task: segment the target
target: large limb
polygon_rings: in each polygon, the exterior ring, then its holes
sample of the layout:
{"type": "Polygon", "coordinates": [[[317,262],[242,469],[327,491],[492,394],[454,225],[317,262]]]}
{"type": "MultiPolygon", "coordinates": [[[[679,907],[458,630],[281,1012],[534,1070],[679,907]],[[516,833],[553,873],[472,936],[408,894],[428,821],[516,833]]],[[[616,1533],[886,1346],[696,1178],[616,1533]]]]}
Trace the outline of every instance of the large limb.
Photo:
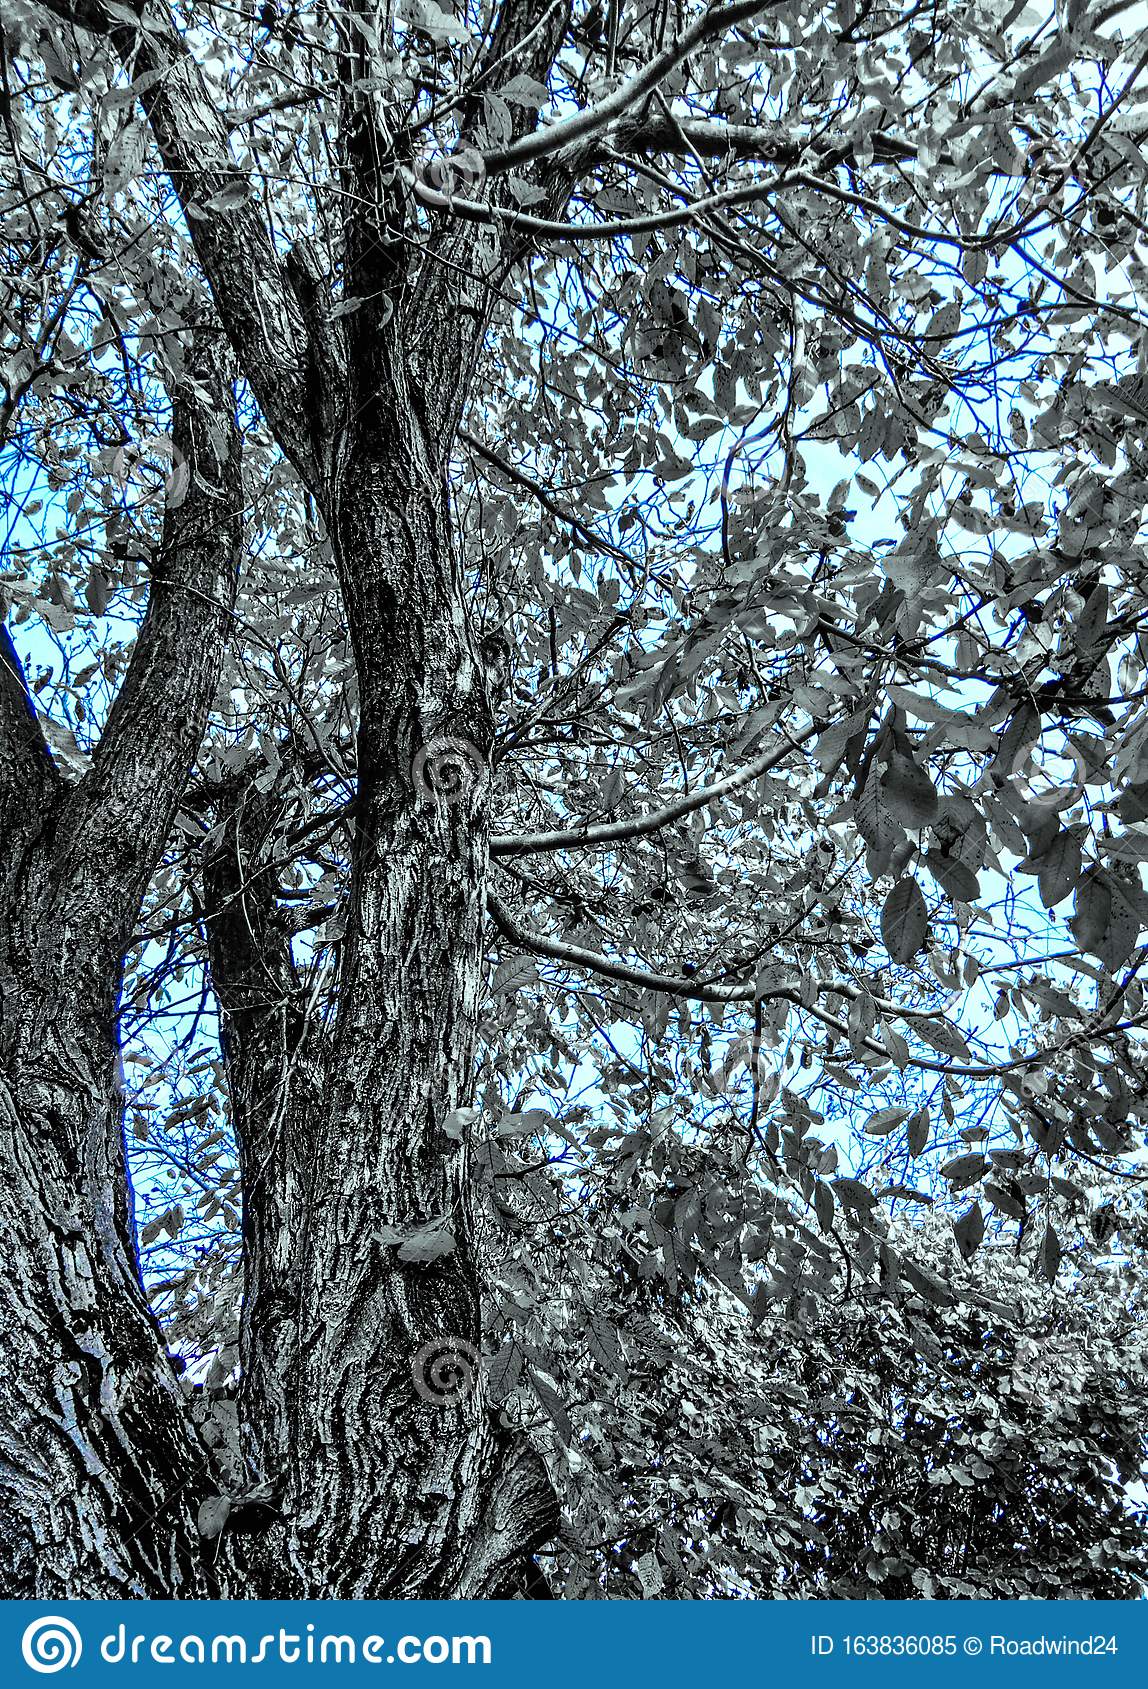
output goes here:
{"type": "Polygon", "coordinates": [[[124,955],[146,881],[156,866],[217,685],[234,576],[241,505],[237,440],[224,361],[203,332],[192,351],[196,376],[211,394],[210,413],[189,384],[175,396],[175,440],[190,469],[186,498],[167,512],[149,605],[129,671],[87,775],[71,789],[49,772],[10,661],[2,682],[6,773],[19,768],[41,793],[36,833],[26,844],[18,886],[0,907],[0,1249],[4,1278],[0,1307],[0,1534],[5,1554],[6,1594],[45,1597],[159,1596],[208,1590],[193,1525],[196,1499],[206,1484],[207,1459],[189,1426],[181,1391],[142,1292],[136,1265],[116,1075],[116,1002],[124,955]]]}
{"type": "MultiPolygon", "coordinates": [[[[221,1041],[242,1174],[244,1291],[240,1330],[242,1451],[248,1486],[266,1486],[281,1501],[289,1477],[292,1382],[299,1356],[301,1263],[309,1232],[309,1185],[323,1113],[324,1057],[322,1031],[292,957],[289,927],[278,898],[279,853],[282,843],[282,803],[276,791],[261,792],[252,778],[231,805],[214,805],[211,815],[218,841],[204,862],[202,915],[213,987],[220,1007],[221,1041]]],[[[262,1549],[265,1598],[282,1589],[283,1526],[271,1525],[262,1549]]]]}
{"type": "Polygon", "coordinates": [[[593,105],[549,125],[537,127],[500,150],[485,156],[488,173],[499,175],[547,157],[588,140],[625,116],[658,88],[675,67],[705,42],[713,39],[770,7],[777,0],[735,0],[729,4],[710,7],[634,75],[593,105]]]}
{"type": "Polygon", "coordinates": [[[236,166],[230,147],[228,123],[209,92],[203,73],[164,4],[140,4],[138,23],[125,21],[125,6],[104,5],[102,0],[40,0],[48,12],[80,29],[109,38],[124,64],[126,74],[141,90],[139,97],[170,180],[187,216],[188,228],[224,326],[235,347],[245,375],[283,449],[310,486],[315,487],[319,462],[311,427],[314,395],[309,389],[310,338],[301,305],[277,251],[266,216],[245,172],[236,166]]]}
{"type": "Polygon", "coordinates": [[[72,934],[73,966],[114,981],[148,880],[161,851],[195,759],[219,677],[221,653],[233,611],[242,534],[243,501],[231,353],[217,326],[195,329],[186,376],[175,396],[173,426],[175,459],[160,545],[152,566],[149,601],[127,672],[85,775],[63,800],[58,847],[59,908],[72,934]]]}

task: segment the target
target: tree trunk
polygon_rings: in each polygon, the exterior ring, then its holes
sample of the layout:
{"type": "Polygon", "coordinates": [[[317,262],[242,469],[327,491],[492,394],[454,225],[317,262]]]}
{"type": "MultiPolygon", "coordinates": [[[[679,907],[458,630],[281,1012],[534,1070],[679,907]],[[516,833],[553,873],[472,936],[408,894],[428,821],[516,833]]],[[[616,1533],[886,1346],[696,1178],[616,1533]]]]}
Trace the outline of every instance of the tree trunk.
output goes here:
{"type": "Polygon", "coordinates": [[[246,794],[208,878],[212,975],[224,1012],[224,1044],[244,1165],[246,1294],[242,1326],[242,1417],[249,1436],[247,1470],[275,1499],[260,1560],[261,1593],[296,1597],[497,1596],[519,1586],[531,1554],[554,1530],[552,1493],[539,1457],[495,1425],[486,1407],[466,1145],[443,1129],[447,1114],[469,1100],[480,998],[491,711],[451,542],[445,481],[418,433],[414,409],[398,410],[383,452],[376,433],[347,463],[331,525],[359,672],[358,795],[337,1024],[329,1036],[309,1023],[258,841],[271,833],[266,799],[246,794]]]}
{"type": "MultiPolygon", "coordinates": [[[[205,926],[244,1182],[245,1295],[241,1318],[240,1444],[225,1470],[202,1464],[161,1357],[148,1389],[153,1419],[172,1401],[170,1437],[156,1467],[181,1496],[180,1566],[158,1564],[163,1525],[147,1526],[150,1559],[118,1589],[153,1595],[188,1593],[197,1579],[187,1517],[207,1495],[227,1495],[233,1510],[209,1557],[221,1594],[254,1596],[503,1596],[525,1586],[532,1554],[554,1531],[554,1498],[539,1456],[490,1417],[481,1367],[480,1294],[466,1144],[443,1123],[471,1094],[481,986],[492,710],[451,531],[446,469],[494,298],[487,279],[508,257],[486,233],[440,218],[427,240],[413,239],[408,190],[388,166],[370,98],[371,50],[348,23],[341,44],[349,74],[340,137],[346,192],[342,285],[353,311],[335,314],[322,270],[301,242],[282,264],[254,206],[205,217],[202,205],[234,180],[224,131],[191,58],[158,34],[141,38],[92,5],[84,22],[111,35],[133,72],[164,67],[141,96],[175,190],[194,210],[188,226],[228,334],[277,439],[327,521],[355,660],[359,715],[352,865],[335,1026],[308,1015],[278,912],[271,866],[255,860],[259,796],[242,797],[204,874],[205,926]]],[[[115,999],[88,974],[75,977],[76,1005],[100,1004],[86,1058],[83,1093],[60,1140],[98,1146],[96,1170],[77,1152],[58,1170],[59,1191],[27,1188],[13,1208],[25,1250],[77,1180],[86,1195],[77,1217],[107,1283],[107,1345],[121,1330],[156,1348],[129,1251],[130,1217],[101,1212],[110,1189],[125,1189],[119,1128],[108,1124],[115,999]]],[[[488,52],[504,73],[545,74],[564,34],[562,7],[538,22],[513,4],[502,10],[488,52]]],[[[74,1566],[52,1584],[28,1556],[42,1525],[28,1522],[23,1588],[80,1595],[114,1592],[103,1575],[74,1566]]],[[[20,1074],[24,1158],[7,1176],[28,1179],[37,1124],[64,1105],[20,1074]]],[[[56,979],[36,1015],[17,1011],[18,1049],[40,1051],[56,979]]],[[[139,855],[124,908],[133,916],[163,840],[139,855]]],[[[59,1290],[59,1344],[82,1322],[77,1290],[59,1290]]],[[[110,1500],[103,1509],[113,1562],[125,1529],[110,1500]]],[[[117,955],[100,977],[118,981],[130,918],[117,955]]],[[[45,1288],[38,1281],[22,1299],[29,1320],[45,1288]]],[[[180,784],[171,774],[168,825],[180,784]]]]}
{"type": "Polygon", "coordinates": [[[42,738],[15,650],[5,630],[0,645],[0,816],[5,830],[0,898],[0,1251],[7,1277],[0,1310],[0,1526],[7,1596],[110,1596],[202,1592],[207,1586],[193,1524],[195,1483],[207,1465],[140,1283],[124,1149],[116,1025],[120,980],[142,897],[166,839],[215,691],[233,596],[240,534],[239,449],[233,418],[230,366],[219,333],[203,327],[195,336],[189,374],[213,399],[206,407],[187,382],[176,395],[174,444],[190,473],[185,497],[171,500],[155,564],[149,606],[121,689],[87,772],[72,786],[60,775],[42,738]]]}

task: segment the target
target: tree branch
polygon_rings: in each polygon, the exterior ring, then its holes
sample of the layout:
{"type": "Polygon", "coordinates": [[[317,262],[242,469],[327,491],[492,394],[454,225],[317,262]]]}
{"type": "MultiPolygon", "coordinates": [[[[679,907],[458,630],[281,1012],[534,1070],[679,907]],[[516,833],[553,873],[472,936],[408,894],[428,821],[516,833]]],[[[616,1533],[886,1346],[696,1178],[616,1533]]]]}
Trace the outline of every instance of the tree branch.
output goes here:
{"type": "Polygon", "coordinates": [[[186,215],[189,231],[224,325],[258,401],[289,458],[311,486],[319,469],[309,427],[313,409],[307,394],[308,335],[299,307],[281,265],[270,229],[245,173],[234,164],[229,148],[229,125],[209,92],[201,70],[164,7],[162,20],[153,20],[141,4],[138,25],[124,22],[122,5],[114,11],[101,0],[39,0],[47,11],[83,30],[110,38],[130,79],[142,88],[139,96],[167,172],[186,215]]]}
{"type": "Polygon", "coordinates": [[[642,70],[596,104],[554,124],[539,128],[499,151],[484,155],[487,174],[498,175],[535,161],[588,138],[615,121],[663,82],[667,75],[700,44],[773,5],[777,0],[737,0],[733,3],[706,11],[694,24],[653,57],[642,70]]]}
{"type": "Polygon", "coordinates": [[[242,496],[239,435],[234,409],[232,356],[218,329],[201,326],[194,333],[188,372],[175,395],[173,425],[175,464],[147,608],[128,669],[87,772],[65,801],[59,838],[63,882],[84,906],[76,910],[76,926],[118,959],[125,951],[139,902],[168,832],[198,748],[219,677],[221,656],[234,601],[242,531],[242,496]]]}
{"type": "Polygon", "coordinates": [[[491,837],[490,848],[492,856],[512,856],[536,852],[574,849],[614,843],[656,832],[769,772],[783,761],[790,752],[798,749],[826,729],[823,722],[814,722],[795,735],[785,734],[783,746],[773,745],[750,763],[710,785],[661,808],[637,817],[610,822],[589,823],[576,828],[522,835],[506,835],[491,837]]]}
{"type": "MultiPolygon", "coordinates": [[[[756,161],[792,166],[799,162],[805,149],[804,143],[788,138],[782,126],[679,117],[671,113],[621,121],[604,137],[613,153],[692,155],[743,162],[756,161]]],[[[873,159],[888,162],[907,162],[916,159],[916,148],[894,136],[878,133],[872,136],[873,159]]],[[[828,167],[848,161],[854,153],[851,145],[832,148],[820,161],[828,167]]],[[[590,157],[598,163],[610,153],[596,149],[590,157]]]]}
{"type": "Polygon", "coordinates": [[[282,794],[258,790],[255,765],[239,795],[225,787],[213,814],[219,839],[204,861],[202,914],[212,983],[220,1008],[220,1039],[242,1174],[244,1294],[241,1322],[242,1404],[253,1437],[252,1454],[261,1479],[278,1489],[286,1473],[291,1380],[297,1348],[299,1252],[305,1247],[308,1184],[315,1157],[314,1133],[322,1117],[323,1071],[317,1026],[291,954],[290,919],[278,902],[278,850],[285,821],[282,794]]]}
{"type": "Polygon", "coordinates": [[[541,487],[523,472],[491,449],[463,427],[458,432],[458,438],[472,449],[482,461],[495,468],[515,485],[526,491],[557,521],[579,536],[589,548],[608,554],[632,569],[633,561],[625,551],[584,523],[572,512],[563,508],[541,487]]]}
{"type": "MultiPolygon", "coordinates": [[[[530,952],[586,969],[599,975],[684,1000],[718,1004],[785,1001],[814,1014],[836,1027],[842,1025],[808,1004],[798,987],[763,987],[755,980],[726,985],[701,983],[680,976],[660,974],[535,932],[525,932],[493,893],[487,891],[486,906],[500,932],[513,943],[530,952]]],[[[919,1009],[874,996],[873,1001],[879,1013],[910,1019],[943,1019],[943,1011],[919,1009]]],[[[810,981],[816,993],[827,992],[852,1000],[862,996],[864,988],[849,980],[836,980],[829,983],[810,981]]]]}
{"type": "MultiPolygon", "coordinates": [[[[541,935],[526,933],[488,890],[486,907],[501,933],[519,948],[611,978],[680,999],[717,1003],[786,1001],[845,1039],[850,1039],[849,1026],[838,1017],[806,1000],[799,989],[784,987],[762,989],[754,982],[728,986],[704,986],[676,976],[662,975],[541,935]]],[[[997,1063],[966,1064],[909,1054],[907,1066],[960,1078],[993,1079],[1027,1068],[1043,1066],[1059,1053],[1093,1037],[1095,1028],[1090,1027],[1057,1045],[997,1063]]],[[[878,1012],[908,1020],[944,1018],[943,1011],[921,1010],[874,998],[878,1012]]],[[[818,990],[855,999],[862,990],[852,982],[836,981],[826,984],[815,982],[818,990]]],[[[891,1062],[890,1050],[869,1034],[858,1040],[865,1051],[891,1062]]],[[[1111,1031],[1126,1031],[1141,1024],[1141,1018],[1122,1023],[1111,1031]]]]}

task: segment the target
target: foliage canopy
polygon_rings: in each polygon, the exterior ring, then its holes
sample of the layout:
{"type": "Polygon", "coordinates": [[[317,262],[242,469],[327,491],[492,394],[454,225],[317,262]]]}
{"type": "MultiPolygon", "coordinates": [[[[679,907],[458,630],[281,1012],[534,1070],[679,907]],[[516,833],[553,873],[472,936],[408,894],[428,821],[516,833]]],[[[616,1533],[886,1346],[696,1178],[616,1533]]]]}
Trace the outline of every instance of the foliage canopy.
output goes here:
{"type": "Polygon", "coordinates": [[[1148,84],[1129,6],[936,5],[479,0],[238,5],[9,0],[4,31],[3,473],[9,504],[2,589],[41,728],[65,782],[86,781],[134,651],[171,514],[205,487],[202,464],[172,439],[179,393],[214,406],[195,334],[231,344],[242,447],[242,554],[207,725],[132,929],[117,1012],[123,1108],[148,1294],[239,1492],[247,1453],[241,1385],[243,1163],[262,1165],[235,1116],[252,994],[227,997],[212,939],[238,911],[260,970],[258,1013],[282,1015],[275,1083],[343,1095],[323,1064],[358,1011],[373,873],[403,877],[400,813],[420,839],[462,826],[472,854],[412,869],[411,908],[475,895],[477,1048],[454,1042],[406,952],[439,942],[399,920],[376,942],[395,965],[362,1023],[448,1043],[449,1084],[411,1079],[442,1154],[465,1149],[467,1205],[374,1213],[375,1239],[401,1274],[475,1256],[486,1402],[544,1453],[565,1515],[551,1579],[565,1594],[1122,1595],[1140,1578],[1140,1355],[1148,824],[1148,377],[1143,309],[1148,84]],[[407,514],[433,483],[432,569],[386,575],[407,514]],[[1053,1401],[1021,1374],[1060,1367],[1053,1401]],[[465,702],[469,662],[491,713],[465,702]]]}

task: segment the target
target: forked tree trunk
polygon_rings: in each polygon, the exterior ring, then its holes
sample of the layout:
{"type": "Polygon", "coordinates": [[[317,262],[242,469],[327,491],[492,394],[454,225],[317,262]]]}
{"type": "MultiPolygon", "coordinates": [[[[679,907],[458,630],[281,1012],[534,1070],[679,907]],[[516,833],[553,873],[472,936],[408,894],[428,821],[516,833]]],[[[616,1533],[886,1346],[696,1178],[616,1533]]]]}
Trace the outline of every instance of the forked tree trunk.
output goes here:
{"type": "MultiPolygon", "coordinates": [[[[99,754],[115,770],[125,741],[134,745],[127,811],[90,782],[84,812],[107,823],[82,862],[58,827],[62,799],[13,657],[0,697],[12,766],[0,769],[17,850],[0,913],[6,1123],[0,1170],[10,1191],[0,1242],[19,1262],[2,1317],[27,1365],[2,1368],[0,1539],[15,1557],[6,1594],[273,1596],[503,1596],[530,1582],[531,1555],[554,1531],[554,1498],[538,1455],[491,1420],[480,1365],[480,1312],[466,1147],[443,1121],[470,1094],[481,983],[492,713],[450,529],[446,468],[494,298],[483,277],[504,261],[482,232],[442,219],[426,241],[402,235],[409,216],[370,103],[371,52],[349,24],[341,48],[358,74],[345,94],[340,142],[347,175],[343,282],[350,313],[332,313],[330,288],[303,244],[282,264],[256,202],[205,217],[202,204],[233,182],[225,130],[187,55],[92,4],[83,21],[111,37],[130,66],[175,190],[192,209],[188,227],[255,398],[327,522],[354,655],[359,701],[356,813],[336,1021],[331,1029],[306,1011],[277,909],[271,865],[254,861],[258,795],[242,797],[204,874],[205,923],[244,1182],[245,1297],[241,1322],[240,1443],[223,1462],[201,1450],[139,1289],[124,1193],[121,1112],[113,1089],[115,996],[132,927],[202,730],[218,660],[233,580],[176,600],[200,612],[165,665],[143,633],[99,754]],[[194,1533],[196,1507],[213,1495],[231,1497],[233,1511],[205,1554],[194,1533]],[[158,720],[183,724],[160,770],[145,765],[158,720]],[[88,917],[102,935],[100,953],[78,966],[68,948],[88,917]],[[94,894],[102,872],[119,887],[112,933],[94,894]],[[403,1241],[429,1230],[441,1246],[413,1260],[403,1241]],[[80,905],[59,896],[66,869],[84,889],[80,905]],[[124,1368],[135,1382],[121,1413],[124,1368]],[[35,797],[24,828],[21,788],[35,797]]],[[[488,49],[503,72],[545,76],[565,32],[564,11],[505,6],[488,49]]],[[[192,408],[183,412],[183,450],[208,460],[214,448],[192,408]]],[[[232,444],[205,479],[215,489],[237,481],[232,444]]],[[[184,518],[169,512],[170,536],[211,506],[201,483],[184,518]]]]}
{"type": "Polygon", "coordinates": [[[251,788],[236,808],[204,875],[208,941],[243,1171],[245,1268],[239,1446],[213,1453],[199,1441],[185,1391],[164,1352],[140,1285],[124,1155],[115,1030],[119,980],[141,897],[170,825],[217,681],[234,580],[240,509],[236,437],[217,452],[207,417],[183,406],[176,443],[195,467],[186,503],[169,511],[147,619],[127,678],[87,777],[73,788],[59,776],[41,740],[13,648],[4,646],[6,879],[0,917],[3,1005],[0,1242],[11,1280],[0,1307],[6,1361],[0,1391],[5,1593],[26,1595],[495,1596],[513,1592],[554,1525],[552,1494],[539,1457],[492,1421],[485,1402],[467,1148],[443,1129],[447,1114],[469,1100],[481,984],[491,712],[452,544],[443,468],[401,391],[381,432],[379,407],[348,457],[329,519],[360,675],[358,794],[337,1023],[330,1034],[305,1011],[277,907],[274,861],[258,857],[270,800],[251,788]],[[231,1507],[221,1533],[201,1542],[195,1516],[215,1496],[231,1507]],[[422,1232],[432,1259],[404,1259],[399,1244],[422,1232]]]}

